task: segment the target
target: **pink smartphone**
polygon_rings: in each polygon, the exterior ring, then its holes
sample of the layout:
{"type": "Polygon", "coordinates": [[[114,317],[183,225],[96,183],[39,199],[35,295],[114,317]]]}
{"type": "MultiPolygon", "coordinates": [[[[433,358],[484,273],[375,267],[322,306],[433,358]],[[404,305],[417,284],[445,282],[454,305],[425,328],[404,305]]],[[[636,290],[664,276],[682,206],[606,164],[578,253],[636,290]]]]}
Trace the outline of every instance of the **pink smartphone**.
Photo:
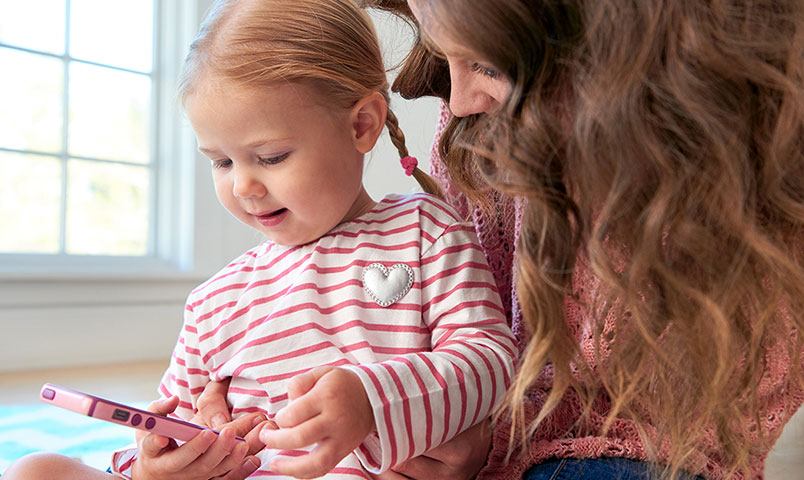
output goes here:
{"type": "Polygon", "coordinates": [[[161,435],[185,442],[190,440],[203,430],[207,428],[188,422],[173,418],[167,417],[66,388],[47,383],[41,388],[40,397],[45,402],[91,417],[161,435]]]}

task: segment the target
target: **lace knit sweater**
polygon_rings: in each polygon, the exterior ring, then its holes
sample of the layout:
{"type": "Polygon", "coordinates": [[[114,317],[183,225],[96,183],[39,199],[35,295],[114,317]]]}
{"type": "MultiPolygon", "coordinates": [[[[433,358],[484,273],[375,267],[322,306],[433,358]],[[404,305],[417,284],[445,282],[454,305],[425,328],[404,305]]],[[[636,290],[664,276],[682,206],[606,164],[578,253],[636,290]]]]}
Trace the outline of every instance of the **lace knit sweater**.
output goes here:
{"type": "MultiPolygon", "coordinates": [[[[588,421],[579,422],[582,410],[581,402],[574,393],[568,392],[559,406],[537,429],[524,451],[514,451],[506,463],[510,422],[502,420],[495,426],[493,443],[486,467],[479,474],[478,479],[520,479],[526,468],[552,458],[584,458],[615,457],[644,461],[647,455],[634,421],[616,419],[604,437],[600,432],[611,402],[603,396],[596,401],[588,421]]],[[[444,190],[446,199],[466,218],[471,218],[495,278],[514,332],[521,347],[526,343],[524,328],[514,292],[513,273],[514,258],[520,226],[522,206],[515,198],[497,198],[493,215],[485,215],[479,208],[471,209],[463,195],[450,184],[445,168],[438,154],[437,141],[451,115],[443,104],[431,156],[431,173],[444,190]]],[[[768,371],[762,381],[759,394],[764,406],[760,416],[763,429],[777,438],[785,424],[804,401],[802,389],[787,390],[789,357],[782,351],[771,351],[767,353],[768,371]]],[[[593,305],[600,288],[600,281],[580,257],[572,277],[572,294],[565,299],[565,318],[588,360],[594,359],[594,343],[583,327],[594,317],[584,305],[593,305]]],[[[727,474],[724,468],[722,451],[711,431],[695,457],[691,458],[686,468],[709,479],[725,479],[727,474]]],[[[531,391],[530,399],[525,408],[526,420],[534,419],[550,390],[552,370],[547,366],[531,391]]],[[[761,479],[767,451],[751,456],[751,478],[761,479]]],[[[613,322],[615,313],[612,309],[605,322],[613,322]]]]}

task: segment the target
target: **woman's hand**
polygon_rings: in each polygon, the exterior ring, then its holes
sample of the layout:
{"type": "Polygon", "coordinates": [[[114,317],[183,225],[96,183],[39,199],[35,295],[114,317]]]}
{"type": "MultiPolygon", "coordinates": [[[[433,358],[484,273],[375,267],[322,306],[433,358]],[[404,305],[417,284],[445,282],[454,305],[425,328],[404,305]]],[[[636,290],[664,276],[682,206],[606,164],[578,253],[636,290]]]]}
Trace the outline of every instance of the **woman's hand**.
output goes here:
{"type": "Polygon", "coordinates": [[[272,472],[302,478],[321,477],[331,470],[345,457],[360,445],[374,427],[374,419],[370,402],[359,377],[350,371],[332,367],[319,367],[293,378],[288,385],[288,395],[290,403],[279,411],[273,419],[280,428],[276,430],[263,429],[259,437],[269,448],[282,449],[297,449],[317,445],[311,453],[290,459],[286,458],[275,458],[270,465],[272,472]]]}
{"type": "Polygon", "coordinates": [[[491,444],[491,436],[490,421],[486,420],[468,429],[447,442],[417,457],[413,458],[382,474],[372,476],[377,480],[400,480],[404,479],[427,480],[433,479],[456,480],[467,480],[473,478],[485,464],[491,444]]]}
{"type": "MultiPolygon", "coordinates": [[[[236,433],[234,428],[226,426],[217,434],[209,430],[203,430],[191,440],[180,446],[174,440],[167,437],[138,430],[136,435],[138,448],[138,456],[132,467],[132,478],[136,480],[165,479],[185,480],[219,478],[223,480],[243,480],[259,468],[259,460],[249,454],[249,445],[245,442],[236,439],[236,433]]],[[[158,400],[149,405],[148,410],[160,415],[166,415],[174,411],[178,404],[178,397],[158,400]]]]}

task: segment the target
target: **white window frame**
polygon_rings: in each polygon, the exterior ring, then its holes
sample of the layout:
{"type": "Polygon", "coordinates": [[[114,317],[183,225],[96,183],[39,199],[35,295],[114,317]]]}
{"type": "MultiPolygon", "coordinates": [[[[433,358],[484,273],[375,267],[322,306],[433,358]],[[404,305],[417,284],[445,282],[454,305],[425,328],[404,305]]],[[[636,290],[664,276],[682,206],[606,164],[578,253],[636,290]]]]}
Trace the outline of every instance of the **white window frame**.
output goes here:
{"type": "Polygon", "coordinates": [[[0,266],[0,371],[31,369],[63,365],[93,364],[167,357],[174,343],[181,324],[184,300],[190,291],[233,258],[260,241],[260,236],[234,220],[217,202],[208,168],[197,152],[193,134],[175,98],[176,84],[187,49],[211,0],[157,0],[154,48],[160,51],[155,57],[153,92],[157,107],[151,132],[156,137],[155,155],[159,156],[155,197],[158,202],[155,212],[159,237],[154,239],[154,254],[147,257],[103,257],[60,255],[2,255],[0,266]]]}

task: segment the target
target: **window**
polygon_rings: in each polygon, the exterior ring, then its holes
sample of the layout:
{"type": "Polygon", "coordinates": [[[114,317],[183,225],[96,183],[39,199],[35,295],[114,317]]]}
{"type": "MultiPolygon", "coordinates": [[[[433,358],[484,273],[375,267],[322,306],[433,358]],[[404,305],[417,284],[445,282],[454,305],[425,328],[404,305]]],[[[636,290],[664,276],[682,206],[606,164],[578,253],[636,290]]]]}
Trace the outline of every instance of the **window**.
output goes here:
{"type": "MultiPolygon", "coordinates": [[[[233,219],[217,202],[207,161],[197,154],[194,135],[175,101],[176,82],[186,51],[211,0],[0,0],[0,255],[0,371],[168,358],[180,328],[185,298],[190,291],[233,258],[262,241],[261,236],[233,219]]],[[[437,116],[437,102],[406,102],[396,96],[392,103],[404,127],[411,152],[426,160],[437,116]]],[[[400,173],[388,175],[388,164],[398,157],[386,134],[367,160],[366,185],[376,200],[389,191],[410,192],[416,182],[400,173]]],[[[410,32],[387,16],[377,24],[389,53],[405,54],[410,32]]]]}
{"type": "Polygon", "coordinates": [[[216,201],[208,165],[196,155],[194,136],[175,99],[178,71],[210,0],[29,0],[0,2],[0,238],[0,328],[0,371],[167,357],[180,327],[185,296],[197,285],[237,255],[259,242],[259,238],[231,217],[216,201]]]}
{"type": "Polygon", "coordinates": [[[29,0],[0,3],[0,64],[15,75],[4,75],[0,98],[0,172],[0,253],[7,254],[146,256],[155,253],[157,191],[159,156],[156,148],[158,136],[156,79],[154,51],[154,0],[132,2],[101,0],[29,0]]]}

